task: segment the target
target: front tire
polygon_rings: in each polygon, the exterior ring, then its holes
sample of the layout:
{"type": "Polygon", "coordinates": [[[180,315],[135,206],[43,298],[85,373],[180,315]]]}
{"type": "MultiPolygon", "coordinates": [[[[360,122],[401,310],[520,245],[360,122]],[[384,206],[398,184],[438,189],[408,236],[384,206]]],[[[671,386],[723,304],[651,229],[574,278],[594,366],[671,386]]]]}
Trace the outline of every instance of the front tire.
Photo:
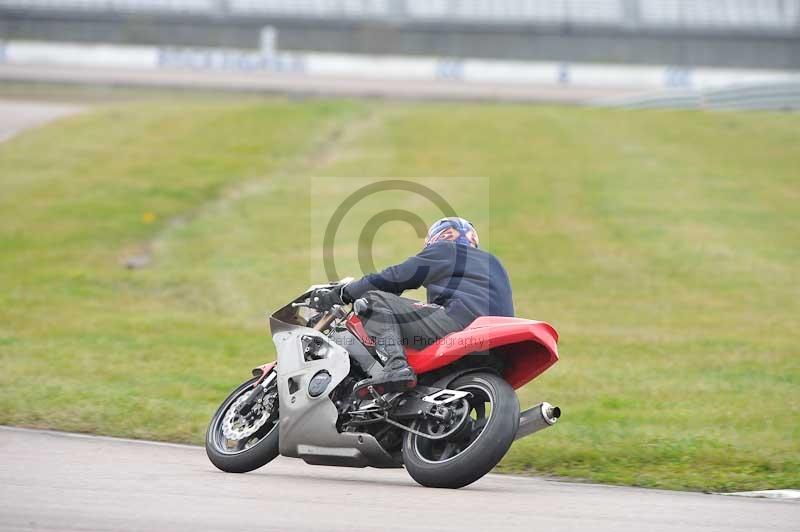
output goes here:
{"type": "Polygon", "coordinates": [[[208,458],[220,470],[231,473],[242,473],[252,471],[265,465],[279,455],[277,386],[276,380],[268,387],[262,400],[258,414],[247,420],[241,416],[237,419],[235,410],[240,402],[247,398],[260,378],[256,377],[242,384],[231,393],[217,410],[210,422],[206,434],[205,446],[208,458]],[[273,394],[269,409],[263,404],[273,394]]]}
{"type": "Polygon", "coordinates": [[[459,378],[450,385],[449,389],[469,391],[472,395],[469,401],[471,421],[467,433],[462,432],[447,440],[432,440],[410,433],[404,434],[403,457],[406,469],[412,478],[422,486],[444,488],[461,488],[474,482],[489,472],[503,457],[511,446],[519,426],[519,403],[513,388],[497,374],[480,372],[469,374],[459,378]]]}

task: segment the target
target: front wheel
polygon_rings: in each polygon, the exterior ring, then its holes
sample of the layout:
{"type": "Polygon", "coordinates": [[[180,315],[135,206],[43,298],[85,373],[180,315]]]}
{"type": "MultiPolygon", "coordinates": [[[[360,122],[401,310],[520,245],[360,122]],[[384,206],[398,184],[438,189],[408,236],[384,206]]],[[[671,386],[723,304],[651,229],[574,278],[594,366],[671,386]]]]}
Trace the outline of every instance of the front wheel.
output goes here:
{"type": "MultiPolygon", "coordinates": [[[[451,437],[433,440],[411,433],[404,434],[403,457],[406,469],[413,479],[424,486],[446,488],[460,488],[472,483],[484,476],[500,461],[511,446],[519,426],[519,403],[513,388],[499,376],[492,372],[468,374],[455,380],[448,388],[470,392],[471,397],[466,399],[469,416],[462,430],[455,431],[451,437]]],[[[415,423],[415,428],[431,434],[436,428],[427,426],[425,421],[415,423]]]]}
{"type": "Polygon", "coordinates": [[[210,461],[222,471],[233,473],[242,473],[251,471],[263,466],[279,455],[278,429],[279,415],[277,380],[273,379],[249,411],[243,416],[241,407],[250,396],[260,378],[256,377],[242,384],[228,396],[213,416],[206,434],[205,448],[210,461]]]}

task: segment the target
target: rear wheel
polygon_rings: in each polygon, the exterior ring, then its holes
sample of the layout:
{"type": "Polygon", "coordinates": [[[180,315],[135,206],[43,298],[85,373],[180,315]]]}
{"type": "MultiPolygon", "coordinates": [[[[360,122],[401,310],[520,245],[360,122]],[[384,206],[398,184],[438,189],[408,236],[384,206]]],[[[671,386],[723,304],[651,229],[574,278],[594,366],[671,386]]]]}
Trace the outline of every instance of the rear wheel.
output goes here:
{"type": "MultiPolygon", "coordinates": [[[[406,469],[415,481],[427,487],[459,488],[475,482],[491,470],[504,456],[514,439],[519,425],[519,403],[512,387],[498,375],[489,372],[468,374],[454,381],[448,388],[470,392],[471,397],[465,400],[469,418],[460,430],[456,430],[450,437],[432,440],[409,432],[404,435],[403,456],[406,469]]],[[[431,434],[436,434],[424,421],[418,421],[413,428],[431,434]]]]}
{"type": "Polygon", "coordinates": [[[218,409],[210,422],[206,435],[205,448],[210,461],[219,469],[226,472],[239,473],[251,471],[263,466],[279,455],[278,438],[278,429],[279,413],[277,383],[276,379],[265,389],[262,395],[246,415],[242,415],[240,408],[253,392],[255,384],[261,379],[257,377],[246,382],[233,391],[218,409]]]}

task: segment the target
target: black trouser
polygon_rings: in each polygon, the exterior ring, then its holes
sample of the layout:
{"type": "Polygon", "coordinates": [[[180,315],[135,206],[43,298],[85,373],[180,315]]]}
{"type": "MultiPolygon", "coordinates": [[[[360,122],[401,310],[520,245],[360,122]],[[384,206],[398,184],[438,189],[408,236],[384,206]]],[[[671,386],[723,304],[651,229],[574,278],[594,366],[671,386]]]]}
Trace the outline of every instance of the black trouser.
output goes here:
{"type": "Polygon", "coordinates": [[[389,360],[399,358],[405,360],[404,346],[409,346],[415,349],[422,349],[431,345],[437,340],[453,332],[463,330],[462,326],[448,316],[444,308],[438,305],[423,303],[382,291],[371,291],[364,294],[370,306],[366,316],[362,316],[365,330],[376,342],[376,349],[380,356],[387,356],[384,364],[389,360]]]}

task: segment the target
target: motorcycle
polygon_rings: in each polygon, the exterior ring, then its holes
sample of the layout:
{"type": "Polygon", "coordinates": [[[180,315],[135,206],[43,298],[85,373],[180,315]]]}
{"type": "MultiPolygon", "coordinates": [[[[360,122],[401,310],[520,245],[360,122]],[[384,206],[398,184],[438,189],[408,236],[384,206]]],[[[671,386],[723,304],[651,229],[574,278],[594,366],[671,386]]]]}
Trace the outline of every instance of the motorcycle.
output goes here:
{"type": "Polygon", "coordinates": [[[521,413],[515,390],[532,380],[558,361],[556,330],[545,322],[506,317],[479,317],[467,327],[419,350],[406,347],[407,360],[418,376],[418,386],[405,392],[383,393],[370,386],[365,398],[354,392],[355,384],[378,373],[382,367],[373,340],[365,331],[360,318],[368,311],[366,299],[325,309],[316,308],[310,298],[316,289],[338,289],[344,281],[313,286],[270,316],[270,324],[278,360],[253,369],[253,378],[243,383],[226,398],[211,419],[206,435],[205,447],[210,461],[223,472],[242,473],[261,468],[279,455],[298,458],[315,465],[388,468],[404,467],[415,481],[428,487],[461,488],[483,477],[503,458],[513,441],[554,425],[562,413],[559,408],[544,401],[521,413]]]}

